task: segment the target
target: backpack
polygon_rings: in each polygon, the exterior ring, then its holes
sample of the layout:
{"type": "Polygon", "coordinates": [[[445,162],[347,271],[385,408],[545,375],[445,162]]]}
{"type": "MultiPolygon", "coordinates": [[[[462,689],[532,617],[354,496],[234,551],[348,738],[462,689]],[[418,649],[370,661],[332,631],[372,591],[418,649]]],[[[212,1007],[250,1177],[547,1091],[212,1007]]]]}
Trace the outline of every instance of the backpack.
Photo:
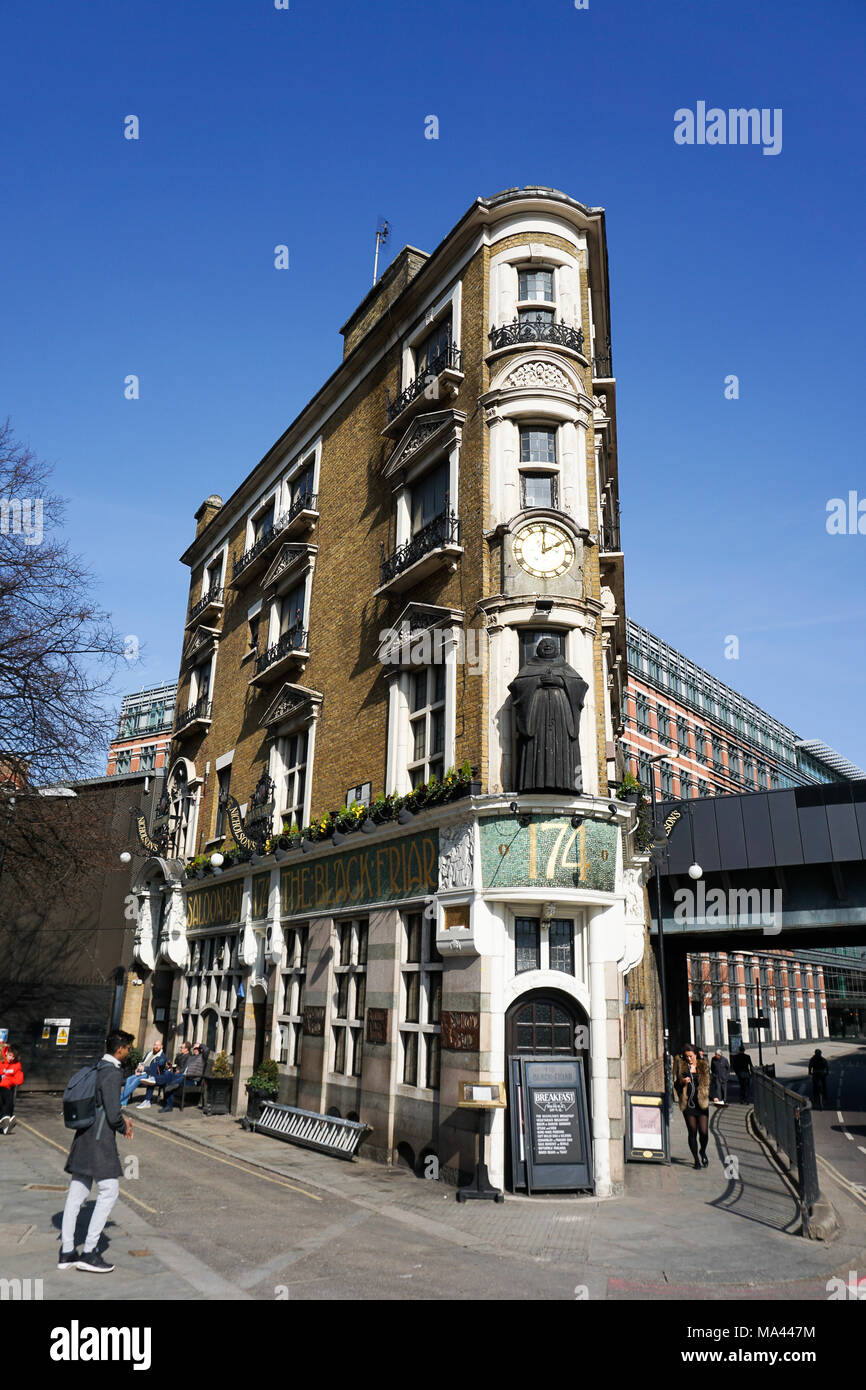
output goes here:
{"type": "Polygon", "coordinates": [[[99,1062],[88,1065],[76,1072],[68,1082],[63,1094],[63,1114],[65,1127],[77,1131],[88,1129],[95,1121],[98,1107],[96,1095],[99,1062]]]}

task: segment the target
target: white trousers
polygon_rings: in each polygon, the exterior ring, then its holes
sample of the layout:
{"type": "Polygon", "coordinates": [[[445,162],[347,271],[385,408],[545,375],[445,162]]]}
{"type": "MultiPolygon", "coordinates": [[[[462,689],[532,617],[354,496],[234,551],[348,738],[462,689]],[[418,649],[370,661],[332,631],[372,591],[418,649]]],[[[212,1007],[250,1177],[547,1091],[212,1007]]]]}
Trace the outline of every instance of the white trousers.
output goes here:
{"type": "MultiPolygon", "coordinates": [[[[84,1243],[84,1251],[90,1253],[95,1249],[109,1215],[119,1195],[119,1180],[115,1178],[102,1180],[97,1183],[98,1194],[84,1243]]],[[[82,1206],[89,1196],[91,1184],[73,1178],[70,1183],[63,1214],[61,1247],[64,1252],[72,1252],[75,1246],[75,1234],[78,1215],[82,1206]]]]}

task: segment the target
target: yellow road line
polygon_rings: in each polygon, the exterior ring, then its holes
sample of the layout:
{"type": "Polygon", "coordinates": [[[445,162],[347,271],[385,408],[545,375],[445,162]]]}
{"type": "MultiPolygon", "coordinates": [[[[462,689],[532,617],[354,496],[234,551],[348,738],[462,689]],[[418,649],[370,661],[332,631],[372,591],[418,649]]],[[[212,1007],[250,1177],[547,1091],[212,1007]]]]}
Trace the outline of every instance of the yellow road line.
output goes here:
{"type": "Polygon", "coordinates": [[[321,1202],[323,1198],[285,1180],[274,1177],[252,1167],[246,1166],[238,1162],[217,1156],[205,1146],[200,1146],[166,1134],[161,1130],[148,1126],[149,1132],[154,1133],[167,1142],[175,1144],[188,1150],[199,1154],[203,1153],[213,1161],[237,1168],[251,1176],[282,1186],[309,1198],[321,1202]]]}
{"type": "Polygon", "coordinates": [[[817,1155],[818,1162],[825,1167],[840,1186],[865,1207],[866,1207],[866,1197],[862,1191],[854,1184],[842,1174],[825,1158],[821,1155],[817,1155]]]}
{"type": "MultiPolygon", "coordinates": [[[[19,1120],[18,1122],[24,1128],[61,1152],[66,1153],[67,1149],[25,1122],[19,1120]]],[[[128,1200],[143,1208],[150,1213],[155,1215],[159,1214],[157,1210],[131,1194],[122,1186],[120,1195],[124,1200],[128,1200]]]]}

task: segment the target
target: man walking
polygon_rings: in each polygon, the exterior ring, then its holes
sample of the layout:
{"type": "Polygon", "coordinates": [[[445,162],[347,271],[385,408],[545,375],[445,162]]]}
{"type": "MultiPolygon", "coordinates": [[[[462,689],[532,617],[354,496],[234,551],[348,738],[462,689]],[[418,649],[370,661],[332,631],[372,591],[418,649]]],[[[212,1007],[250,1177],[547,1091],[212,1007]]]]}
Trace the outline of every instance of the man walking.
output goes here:
{"type": "Polygon", "coordinates": [[[720,1049],[716,1049],[710,1065],[711,1077],[711,1098],[715,1104],[725,1106],[727,1099],[727,1089],[730,1071],[730,1064],[728,1060],[722,1053],[720,1049]]]}
{"type": "Polygon", "coordinates": [[[826,1084],[829,1071],[829,1066],[820,1049],[816,1049],[808,1064],[808,1073],[812,1079],[812,1102],[814,1107],[823,1110],[826,1099],[826,1084]]]}
{"type": "Polygon", "coordinates": [[[97,1243],[119,1194],[119,1177],[123,1174],[115,1138],[118,1132],[131,1140],[133,1132],[131,1124],[121,1110],[121,1065],[128,1057],[133,1038],[131,1034],[117,1030],[106,1039],[106,1052],[97,1065],[96,1084],[96,1118],[88,1128],[76,1132],[65,1168],[71,1177],[62,1219],[61,1248],[57,1268],[63,1270],[73,1267],[87,1272],[108,1273],[115,1268],[96,1251],[97,1243]],[[75,1236],[77,1217],[94,1181],[98,1184],[98,1193],[80,1259],[75,1252],[75,1236]]]}
{"type": "Polygon", "coordinates": [[[737,1077],[740,1091],[740,1098],[743,1103],[748,1103],[750,1098],[751,1080],[753,1072],[753,1065],[749,1055],[742,1046],[739,1051],[733,1056],[731,1065],[737,1077]]]}

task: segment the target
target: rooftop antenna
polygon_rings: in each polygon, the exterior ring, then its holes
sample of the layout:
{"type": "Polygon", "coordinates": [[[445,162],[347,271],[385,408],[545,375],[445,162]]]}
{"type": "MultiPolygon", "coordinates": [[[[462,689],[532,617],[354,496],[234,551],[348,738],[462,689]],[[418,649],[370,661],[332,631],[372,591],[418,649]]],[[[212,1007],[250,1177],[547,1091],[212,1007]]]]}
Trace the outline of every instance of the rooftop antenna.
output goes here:
{"type": "Polygon", "coordinates": [[[390,225],[386,219],[380,218],[377,226],[373,284],[375,287],[378,277],[378,262],[380,245],[386,245],[390,232],[390,225]]]}

